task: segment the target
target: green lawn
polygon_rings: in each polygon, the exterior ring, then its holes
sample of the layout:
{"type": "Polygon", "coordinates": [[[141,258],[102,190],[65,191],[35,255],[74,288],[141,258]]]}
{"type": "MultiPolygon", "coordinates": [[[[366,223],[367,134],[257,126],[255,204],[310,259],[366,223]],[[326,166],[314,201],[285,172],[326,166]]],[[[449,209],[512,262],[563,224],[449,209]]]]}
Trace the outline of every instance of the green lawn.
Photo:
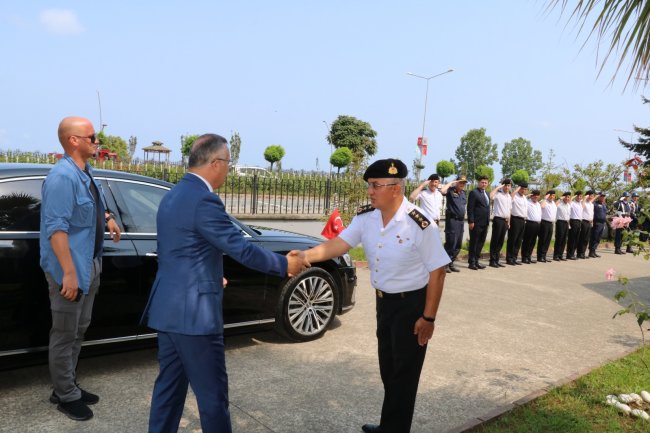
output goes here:
{"type": "MultiPolygon", "coordinates": [[[[650,422],[619,413],[616,409],[604,403],[606,395],[646,391],[650,392],[650,372],[641,360],[642,355],[647,363],[650,362],[650,346],[646,346],[638,351],[619,360],[609,363],[570,383],[555,389],[543,396],[482,425],[467,431],[473,433],[494,433],[498,432],[519,433],[585,433],[650,432],[650,422]]],[[[645,403],[642,408],[650,414],[650,403],[645,403]]]]}

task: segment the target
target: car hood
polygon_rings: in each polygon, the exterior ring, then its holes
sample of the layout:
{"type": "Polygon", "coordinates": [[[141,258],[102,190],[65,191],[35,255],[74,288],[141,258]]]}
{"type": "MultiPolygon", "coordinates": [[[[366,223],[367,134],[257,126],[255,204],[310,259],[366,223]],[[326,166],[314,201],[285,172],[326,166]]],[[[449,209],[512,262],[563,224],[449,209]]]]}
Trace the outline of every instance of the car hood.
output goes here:
{"type": "Polygon", "coordinates": [[[249,225],[250,228],[260,233],[260,237],[264,240],[271,241],[298,243],[318,245],[325,240],[311,236],[273,228],[251,225],[249,225]]]}

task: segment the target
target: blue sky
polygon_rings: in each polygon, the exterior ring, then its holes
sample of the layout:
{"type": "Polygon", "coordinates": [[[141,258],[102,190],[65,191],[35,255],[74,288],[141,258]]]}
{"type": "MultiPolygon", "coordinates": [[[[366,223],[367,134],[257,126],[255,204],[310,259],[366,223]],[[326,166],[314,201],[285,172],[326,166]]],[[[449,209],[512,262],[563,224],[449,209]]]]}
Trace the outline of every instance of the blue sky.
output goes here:
{"type": "Polygon", "coordinates": [[[55,134],[59,120],[66,115],[86,115],[99,127],[98,91],[101,96],[102,119],[108,134],[138,138],[137,156],[143,157],[141,148],[158,139],[173,150],[172,159],[180,159],[180,135],[213,132],[229,137],[234,130],[242,136],[241,163],[266,166],[262,152],[270,144],[280,144],[286,149],[283,168],[316,169],[329,170],[329,149],[326,123],[345,113],[369,122],[378,133],[378,158],[397,157],[411,165],[422,126],[426,81],[408,76],[406,72],[429,76],[454,68],[455,72],[430,80],[425,134],[429,141],[425,173],[432,172],[438,160],[452,158],[461,138],[469,129],[484,127],[501,150],[503,143],[522,136],[546,156],[552,148],[558,165],[590,162],[599,159],[616,163],[629,155],[617,142],[617,136],[631,137],[614,129],[632,130],[632,125],[649,126],[650,108],[641,103],[642,88],[625,90],[623,76],[609,86],[611,67],[599,79],[596,46],[592,42],[581,50],[583,40],[557,11],[545,14],[543,1],[492,0],[448,1],[254,1],[32,1],[4,0],[0,5],[0,149],[50,152],[60,150],[55,134]]]}

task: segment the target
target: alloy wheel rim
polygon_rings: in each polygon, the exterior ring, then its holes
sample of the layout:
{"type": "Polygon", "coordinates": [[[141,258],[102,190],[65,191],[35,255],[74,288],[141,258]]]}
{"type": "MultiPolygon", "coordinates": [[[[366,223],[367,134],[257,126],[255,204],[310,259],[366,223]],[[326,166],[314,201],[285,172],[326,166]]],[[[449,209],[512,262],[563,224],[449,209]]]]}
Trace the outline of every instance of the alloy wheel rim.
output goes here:
{"type": "Polygon", "coordinates": [[[288,318],[292,328],[298,333],[302,335],[308,336],[317,334],[325,328],[331,319],[334,309],[334,295],[332,287],[324,278],[313,276],[305,278],[298,283],[292,292],[288,304],[288,318]]]}

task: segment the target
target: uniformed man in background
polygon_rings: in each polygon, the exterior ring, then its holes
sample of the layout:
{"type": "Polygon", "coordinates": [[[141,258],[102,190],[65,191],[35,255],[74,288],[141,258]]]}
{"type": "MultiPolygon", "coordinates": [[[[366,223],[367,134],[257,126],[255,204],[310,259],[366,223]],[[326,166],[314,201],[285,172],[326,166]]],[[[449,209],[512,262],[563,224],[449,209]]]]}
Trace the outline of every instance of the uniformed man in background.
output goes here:
{"type": "Polygon", "coordinates": [[[454,264],[460,251],[462,245],[464,230],[464,223],[466,207],[466,195],[464,189],[467,183],[467,178],[463,175],[459,175],[457,179],[444,185],[441,189],[442,195],[446,197],[445,230],[445,242],[444,247],[451,260],[451,262],[447,268],[447,272],[461,272],[454,264]]]}
{"type": "Polygon", "coordinates": [[[555,234],[555,239],[553,257],[553,261],[565,261],[564,252],[567,242],[571,208],[571,193],[567,191],[562,194],[562,199],[556,201],[557,208],[555,234]]]}
{"type": "Polygon", "coordinates": [[[546,257],[553,234],[553,225],[555,222],[557,213],[556,196],[555,190],[548,190],[545,197],[544,204],[542,207],[541,224],[540,222],[539,238],[537,248],[537,261],[545,263],[550,261],[546,259],[546,257]]]}
{"type": "Polygon", "coordinates": [[[594,258],[599,258],[600,256],[596,252],[602,236],[606,222],[607,212],[607,206],[605,200],[607,195],[603,192],[600,192],[594,206],[593,222],[594,222],[591,234],[589,248],[589,257],[594,258]]]}
{"type": "MultiPolygon", "coordinates": [[[[616,215],[619,217],[630,217],[631,208],[628,202],[630,195],[626,190],[622,195],[615,205],[616,215]]],[[[614,242],[615,250],[615,254],[625,254],[625,252],[621,250],[623,239],[623,228],[615,228],[615,238],[614,242]]]]}
{"type": "Polygon", "coordinates": [[[509,225],[512,205],[512,199],[510,195],[511,179],[505,178],[500,185],[493,189],[490,194],[490,198],[493,202],[492,234],[490,244],[490,259],[489,266],[494,268],[505,267],[500,261],[500,254],[509,225]]]}
{"type": "Polygon", "coordinates": [[[440,220],[443,197],[439,190],[440,183],[440,179],[439,175],[434,173],[427,180],[423,182],[410,194],[409,199],[412,203],[419,199],[420,201],[420,206],[430,219],[438,225],[440,220]]]}
{"type": "Polygon", "coordinates": [[[570,203],[570,212],[569,229],[567,245],[567,251],[566,255],[568,260],[576,260],[576,254],[582,223],[583,206],[582,199],[582,191],[576,191],[574,198],[570,203]]]}
{"type": "Polygon", "coordinates": [[[522,263],[516,260],[522,243],[526,217],[528,212],[528,201],[527,196],[528,186],[527,182],[521,182],[511,195],[512,203],[510,226],[508,231],[506,263],[510,265],[519,265],[522,263]]]}
{"type": "Polygon", "coordinates": [[[381,378],[384,386],[384,398],[379,425],[365,424],[361,429],[367,433],[406,433],[410,432],[419,380],[428,342],[433,335],[435,319],[442,294],[445,275],[444,267],[451,261],[442,246],[437,226],[431,223],[420,208],[410,203],[404,195],[407,168],[400,160],[394,159],[377,160],[367,168],[363,178],[367,183],[370,205],[361,207],[349,226],[337,237],[306,251],[306,259],[312,263],[339,256],[358,244],[362,243],[368,262],[371,283],[376,295],[378,353],[381,378]]]}

